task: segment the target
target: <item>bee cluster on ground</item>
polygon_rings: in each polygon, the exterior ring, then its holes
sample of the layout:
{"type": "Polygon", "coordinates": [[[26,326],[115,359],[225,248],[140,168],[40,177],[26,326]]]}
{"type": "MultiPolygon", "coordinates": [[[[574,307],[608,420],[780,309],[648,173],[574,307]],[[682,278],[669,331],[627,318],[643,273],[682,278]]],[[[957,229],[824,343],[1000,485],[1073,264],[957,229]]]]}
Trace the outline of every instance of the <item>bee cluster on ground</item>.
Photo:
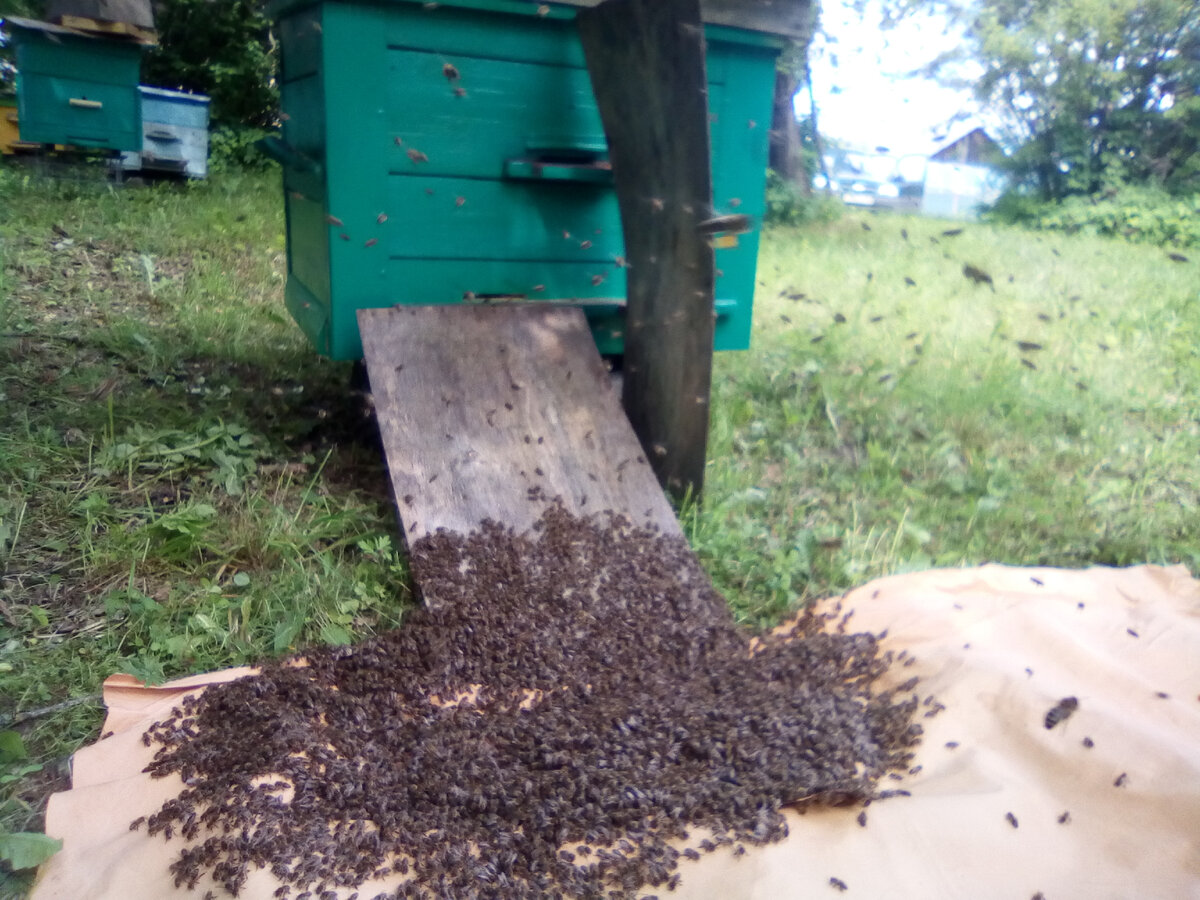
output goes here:
{"type": "Polygon", "coordinates": [[[641,898],[680,884],[679,860],[727,846],[733,853],[786,836],[783,806],[870,803],[884,774],[907,770],[921,733],[916,696],[881,688],[880,679],[893,662],[872,634],[846,632],[846,618],[807,613],[789,630],[755,637],[738,627],[683,539],[633,525],[612,513],[580,519],[553,505],[528,536],[487,521],[470,536],[439,531],[413,544],[410,564],[425,601],[399,629],[352,647],[327,647],[266,665],[260,674],[205,689],[145,733],[145,743],[158,746],[147,773],[181,776],[184,789],[143,822],[151,834],[186,841],[170,866],[178,887],[213,883],[236,896],[253,870],[266,867],[281,884],[275,896],[292,900],[345,897],[371,879],[389,878],[396,887],[360,898],[641,898]]]}

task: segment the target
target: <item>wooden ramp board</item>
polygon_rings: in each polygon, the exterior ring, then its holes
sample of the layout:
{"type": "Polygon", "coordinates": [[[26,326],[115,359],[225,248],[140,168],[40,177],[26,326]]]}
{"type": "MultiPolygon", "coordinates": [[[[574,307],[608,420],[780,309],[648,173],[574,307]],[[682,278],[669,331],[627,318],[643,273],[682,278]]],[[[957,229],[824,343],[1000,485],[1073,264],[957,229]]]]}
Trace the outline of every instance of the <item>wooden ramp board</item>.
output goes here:
{"type": "Polygon", "coordinates": [[[612,509],[639,525],[655,524],[666,535],[682,532],[631,428],[581,309],[516,304],[491,306],[401,306],[357,312],[376,411],[402,528],[409,543],[440,528],[467,534],[488,518],[525,533],[557,497],[570,512],[583,516],[612,509]]]}

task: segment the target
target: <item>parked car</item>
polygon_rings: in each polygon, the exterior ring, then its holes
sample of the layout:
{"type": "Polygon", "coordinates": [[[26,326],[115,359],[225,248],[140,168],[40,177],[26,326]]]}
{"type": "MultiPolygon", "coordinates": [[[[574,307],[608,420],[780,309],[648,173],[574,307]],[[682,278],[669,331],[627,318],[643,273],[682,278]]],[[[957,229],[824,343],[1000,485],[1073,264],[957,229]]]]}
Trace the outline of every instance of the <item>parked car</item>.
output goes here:
{"type": "Polygon", "coordinates": [[[815,183],[817,187],[838,195],[846,204],[861,207],[912,210],[920,208],[923,181],[905,179],[912,165],[904,165],[908,160],[901,160],[889,155],[848,152],[841,152],[826,159],[830,173],[830,180],[827,186],[819,175],[815,183]]]}

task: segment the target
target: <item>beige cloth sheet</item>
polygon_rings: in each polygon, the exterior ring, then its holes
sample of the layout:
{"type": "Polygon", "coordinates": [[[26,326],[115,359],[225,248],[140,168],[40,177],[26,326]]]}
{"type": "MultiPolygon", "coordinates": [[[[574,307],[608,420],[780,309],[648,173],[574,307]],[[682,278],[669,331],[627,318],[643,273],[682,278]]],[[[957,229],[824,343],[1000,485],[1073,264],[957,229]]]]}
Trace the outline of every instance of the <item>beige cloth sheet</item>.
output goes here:
{"type": "MultiPolygon", "coordinates": [[[[892,671],[897,682],[920,674],[922,696],[932,692],[947,709],[921,722],[926,732],[915,762],[921,771],[883,787],[900,787],[913,794],[870,805],[865,829],[857,823],[858,808],[789,814],[790,838],[736,857],[723,850],[682,866],[682,887],[662,897],[761,900],[840,896],[835,878],[855,897],[925,900],[1028,900],[1040,892],[1046,899],[1200,900],[1200,584],[1182,567],[1095,568],[1083,571],[988,566],[976,569],[931,571],[883,578],[850,592],[841,602],[855,611],[852,629],[890,632],[885,646],[915,654],[917,664],[892,671]],[[1048,710],[1066,695],[1079,698],[1078,712],[1050,731],[1042,724],[1048,710]]],[[[177,779],[154,780],[140,773],[152,753],[139,736],[188,692],[251,672],[240,668],[146,689],[125,675],[105,683],[109,737],[75,754],[72,790],[53,796],[47,814],[47,832],[64,840],[64,848],[43,867],[31,900],[148,900],[205,895],[175,889],[166,869],[181,845],[127,830],[130,820],[152,812],[179,788],[177,779]]],[[[250,900],[268,899],[276,883],[258,871],[241,894],[250,900]]]]}

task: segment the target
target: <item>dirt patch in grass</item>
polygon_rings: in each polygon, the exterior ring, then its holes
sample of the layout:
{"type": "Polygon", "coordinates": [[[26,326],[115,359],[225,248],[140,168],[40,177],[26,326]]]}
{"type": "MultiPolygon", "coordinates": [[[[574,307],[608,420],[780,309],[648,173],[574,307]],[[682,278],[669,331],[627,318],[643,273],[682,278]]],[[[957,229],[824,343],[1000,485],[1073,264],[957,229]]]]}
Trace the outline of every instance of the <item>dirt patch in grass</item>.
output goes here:
{"type": "Polygon", "coordinates": [[[160,315],[166,306],[159,292],[183,281],[194,268],[194,257],[189,252],[163,258],[153,258],[122,247],[109,240],[70,236],[65,230],[58,228],[47,233],[21,235],[13,240],[10,252],[15,261],[10,270],[16,281],[11,298],[23,308],[23,315],[31,321],[45,324],[78,321],[82,324],[101,326],[119,318],[144,319],[148,316],[160,315]]]}

